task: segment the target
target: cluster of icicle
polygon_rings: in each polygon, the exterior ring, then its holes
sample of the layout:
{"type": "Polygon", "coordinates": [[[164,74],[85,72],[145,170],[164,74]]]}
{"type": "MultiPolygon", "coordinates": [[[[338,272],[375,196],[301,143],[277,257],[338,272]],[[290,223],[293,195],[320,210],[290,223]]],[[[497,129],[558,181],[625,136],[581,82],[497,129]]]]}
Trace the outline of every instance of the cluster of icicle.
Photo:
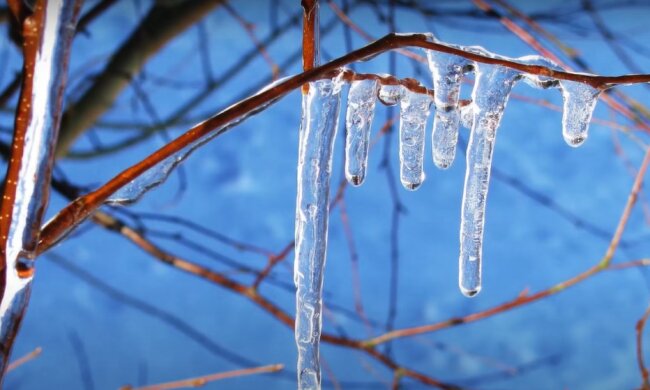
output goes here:
{"type": "MultiPolygon", "coordinates": [[[[570,146],[577,147],[585,141],[589,124],[600,90],[578,82],[559,80],[520,72],[506,67],[474,62],[459,56],[427,50],[428,63],[433,79],[434,99],[428,94],[414,92],[401,85],[382,85],[376,80],[360,80],[351,82],[348,93],[346,119],[345,175],[348,181],[355,186],[361,185],[366,176],[371,127],[377,99],[384,105],[400,105],[399,140],[400,178],[405,189],[416,190],[425,178],[423,167],[426,125],[433,103],[435,107],[432,136],[433,161],[438,168],[447,169],[455,158],[460,125],[471,129],[466,155],[466,171],[461,214],[459,270],[459,285],[464,296],[475,296],[481,288],[482,243],[486,201],[496,134],[513,85],[520,79],[537,88],[560,88],[564,99],[563,137],[570,146]],[[475,79],[470,104],[460,108],[459,95],[463,75],[474,71],[475,79]]],[[[300,389],[320,389],[319,343],[322,321],[322,287],[327,245],[328,214],[333,145],[338,125],[341,92],[344,82],[339,77],[332,80],[311,82],[308,94],[303,97],[303,113],[299,149],[297,202],[295,233],[296,243],[294,278],[297,290],[295,337],[298,348],[298,380],[300,389]]],[[[554,63],[540,56],[529,56],[516,59],[500,57],[478,47],[456,47],[488,57],[501,58],[521,63],[559,69],[554,63]]]]}

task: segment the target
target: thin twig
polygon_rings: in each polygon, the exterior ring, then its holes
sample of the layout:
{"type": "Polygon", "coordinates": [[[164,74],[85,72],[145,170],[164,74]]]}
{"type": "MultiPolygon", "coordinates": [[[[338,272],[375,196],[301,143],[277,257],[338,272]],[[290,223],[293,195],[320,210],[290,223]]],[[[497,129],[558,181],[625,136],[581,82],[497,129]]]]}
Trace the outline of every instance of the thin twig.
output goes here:
{"type": "Polygon", "coordinates": [[[184,388],[192,388],[201,387],[211,382],[230,378],[239,377],[257,374],[261,374],[278,372],[285,367],[281,364],[275,364],[259,367],[235,370],[207,375],[193,378],[140,387],[135,388],[129,385],[122,387],[121,390],[164,390],[184,388]]]}

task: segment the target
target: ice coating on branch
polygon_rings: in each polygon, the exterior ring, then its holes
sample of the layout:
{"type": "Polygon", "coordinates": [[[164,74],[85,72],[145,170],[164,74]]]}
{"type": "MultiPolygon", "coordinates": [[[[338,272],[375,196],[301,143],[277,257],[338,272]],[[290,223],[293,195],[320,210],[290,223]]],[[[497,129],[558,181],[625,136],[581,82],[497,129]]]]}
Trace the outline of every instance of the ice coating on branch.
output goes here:
{"type": "Polygon", "coordinates": [[[481,279],[482,247],[486,202],[489,185],[491,165],[497,129],[500,123],[511,89],[518,77],[518,73],[507,68],[482,64],[477,64],[476,79],[472,95],[473,115],[471,132],[467,148],[466,159],[466,172],[462,203],[460,239],[459,284],[462,293],[467,296],[474,296],[481,290],[481,279]]]}
{"type": "Polygon", "coordinates": [[[379,87],[378,97],[381,103],[387,106],[393,106],[399,103],[401,98],[402,90],[402,85],[381,85],[380,89],[379,87]]]}
{"type": "Polygon", "coordinates": [[[329,197],[333,147],[338,124],[340,101],[340,84],[335,80],[323,80],[310,83],[308,94],[303,95],[302,120],[299,145],[295,234],[294,280],[296,287],[296,309],[295,338],[298,350],[298,359],[297,368],[299,389],[320,389],[320,370],[319,349],[322,321],[322,292],[324,268],[326,259],[329,210],[329,197]]]}
{"type": "Polygon", "coordinates": [[[425,177],[423,169],[424,150],[425,142],[425,129],[432,101],[430,95],[413,92],[403,87],[402,96],[400,102],[400,123],[399,132],[400,140],[399,145],[400,167],[400,178],[404,187],[409,190],[415,190],[421,185],[425,177]]]}
{"type": "Polygon", "coordinates": [[[42,15],[42,26],[36,16],[27,18],[24,23],[25,38],[25,73],[15,128],[12,153],[4,188],[4,195],[0,219],[7,218],[2,221],[2,250],[3,262],[0,276],[3,280],[0,307],[0,370],[4,372],[12,345],[27,304],[31,288],[33,261],[43,216],[47,205],[55,148],[61,117],[70,46],[76,23],[77,8],[74,1],[37,2],[34,8],[34,15],[42,15]],[[11,215],[9,227],[5,224],[11,215]],[[11,172],[18,172],[14,177],[11,172]]]}
{"type": "MultiPolygon", "coordinates": [[[[527,73],[522,73],[523,79],[527,84],[537,88],[545,89],[550,88],[555,88],[559,86],[558,80],[551,77],[527,73]]],[[[533,65],[542,66],[551,69],[558,70],[562,70],[562,68],[554,62],[544,57],[537,55],[530,55],[517,58],[515,61],[527,65],[533,65]]]]}
{"type": "Polygon", "coordinates": [[[577,147],[583,144],[587,138],[589,125],[594,110],[601,90],[592,87],[586,84],[572,81],[562,80],[560,83],[562,91],[563,101],[562,134],[567,144],[573,147],[577,147]]]}
{"type": "Polygon", "coordinates": [[[378,80],[361,80],[352,82],[348,94],[346,118],[346,126],[347,132],[346,136],[345,157],[345,171],[346,179],[353,185],[358,186],[362,184],[366,175],[368,155],[370,140],[370,131],[372,123],[377,96],[378,86],[378,80]]]}
{"type": "Polygon", "coordinates": [[[432,141],[432,150],[433,160],[436,166],[442,169],[446,169],[452,164],[455,157],[460,121],[459,99],[460,85],[464,71],[470,63],[462,57],[427,49],[428,64],[433,78],[434,99],[436,110],[433,124],[432,141]]]}
{"type": "MultiPolygon", "coordinates": [[[[142,198],[148,191],[157,187],[164,183],[169,177],[176,167],[178,166],[196,150],[214,138],[240,123],[249,117],[258,113],[264,110],[274,103],[279,97],[264,104],[245,114],[238,117],[222,126],[214,129],[209,133],[203,137],[191,143],[177,152],[157,163],[111,195],[105,202],[108,204],[119,205],[128,205],[136,202],[142,198]]],[[[273,87],[267,86],[258,91],[252,98],[272,88],[273,87]]],[[[217,116],[221,114],[232,107],[231,105],[214,116],[217,116]]],[[[196,128],[202,126],[207,120],[194,126],[196,128]]]]}

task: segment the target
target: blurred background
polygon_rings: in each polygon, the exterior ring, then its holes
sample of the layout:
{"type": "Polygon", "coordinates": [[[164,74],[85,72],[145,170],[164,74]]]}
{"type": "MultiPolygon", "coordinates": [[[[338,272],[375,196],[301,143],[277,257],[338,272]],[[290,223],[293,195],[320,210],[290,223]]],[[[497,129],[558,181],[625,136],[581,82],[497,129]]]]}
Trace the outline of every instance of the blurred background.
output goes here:
{"type": "MultiPolygon", "coordinates": [[[[541,91],[520,83],[514,89],[497,137],[485,228],[483,290],[475,299],[464,298],[458,289],[459,217],[465,166],[464,151],[469,132],[462,128],[459,152],[450,170],[435,169],[427,140],[424,184],[414,193],[401,188],[398,173],[397,126],[384,126],[399,112],[377,104],[367,180],[360,188],[342,187],[344,128],[338,130],[331,194],[340,189],[342,196],[331,212],[325,291],[324,332],[362,340],[394,329],[428,324],[481,312],[516,298],[524,290],[535,292],[569,279],[597,263],[604,255],[626,201],[648,140],[648,85],[615,88],[613,96],[634,114],[626,117],[599,101],[587,142],[578,149],[566,146],[561,133],[561,95],[557,89],[541,91]]],[[[257,365],[280,363],[286,366],[281,373],[230,379],[206,385],[206,389],[283,389],[295,387],[296,353],[292,330],[248,299],[213,282],[160,262],[119,234],[89,221],[38,261],[31,303],[13,354],[15,359],[41,346],[42,355],[6,375],[5,386],[10,389],[115,389],[125,385],[147,385],[257,365]]],[[[98,108],[99,118],[79,127],[78,137],[61,147],[55,177],[85,194],[199,122],[282,77],[301,72],[301,8],[298,1],[280,0],[216,2],[191,18],[155,8],[184,6],[195,1],[87,0],[81,16],[100,8],[74,40],[63,128],[70,126],[77,107],[86,103],[98,108]],[[88,94],[101,81],[125,85],[114,94],[88,94]],[[147,41],[148,36],[165,35],[156,46],[147,41]]],[[[250,286],[270,261],[282,255],[257,292],[292,316],[295,306],[292,274],[297,148],[301,112],[300,91],[296,91],[195,151],[164,183],[130,207],[108,206],[103,210],[142,234],[165,251],[250,286]]],[[[402,365],[446,382],[474,389],[627,389],[640,386],[641,376],[637,365],[635,325],[646,309],[650,288],[647,269],[636,267],[604,272],[554,296],[476,322],[391,342],[377,348],[402,365]]],[[[513,25],[529,33],[538,43],[576,70],[601,74],[650,73],[650,4],[646,1],[512,1],[336,0],[320,2],[322,62],[327,62],[390,32],[431,32],[443,42],[479,46],[508,57],[537,54],[513,25]]],[[[390,389],[393,373],[364,353],[322,343],[324,387],[390,389]]],[[[650,209],[644,192],[629,221],[615,264],[648,257],[650,209]]],[[[386,53],[353,67],[358,71],[412,77],[431,87],[428,65],[398,53],[386,53]]],[[[0,51],[0,89],[7,93],[21,66],[21,55],[11,37],[12,26],[5,13],[0,51]]],[[[17,93],[9,93],[0,111],[0,142],[10,143],[17,93]]],[[[70,201],[55,190],[48,213],[50,217],[70,201]]],[[[474,78],[469,74],[460,94],[469,99],[474,78]]],[[[418,389],[425,386],[405,378],[401,388],[418,389]]]]}

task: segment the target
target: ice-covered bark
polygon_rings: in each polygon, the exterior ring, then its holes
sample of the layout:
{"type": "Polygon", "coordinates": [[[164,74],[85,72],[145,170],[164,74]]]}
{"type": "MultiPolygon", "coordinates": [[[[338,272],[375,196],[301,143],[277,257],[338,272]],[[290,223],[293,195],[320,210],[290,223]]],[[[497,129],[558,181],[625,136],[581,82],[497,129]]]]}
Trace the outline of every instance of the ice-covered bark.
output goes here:
{"type": "Polygon", "coordinates": [[[345,164],[345,174],[348,181],[355,186],[362,185],[366,175],[368,155],[370,140],[370,132],[373,119],[379,84],[377,80],[361,80],[352,82],[348,94],[346,118],[346,144],[345,151],[346,155],[345,164]]]}
{"type": "Polygon", "coordinates": [[[295,247],[294,280],[296,287],[296,311],[295,338],[298,350],[297,372],[299,389],[320,389],[321,378],[320,371],[319,349],[322,321],[322,296],[323,276],[326,257],[329,210],[329,196],[333,146],[338,124],[341,86],[338,80],[322,80],[310,84],[308,94],[303,96],[302,119],[300,134],[298,162],[296,219],[295,224],[295,247]]]}
{"type": "Polygon", "coordinates": [[[511,89],[519,74],[505,67],[479,64],[476,71],[476,80],[472,95],[472,127],[466,154],[466,173],[462,203],[460,241],[459,276],[459,285],[463,294],[467,296],[474,296],[481,290],[481,273],[483,232],[485,217],[486,200],[489,186],[490,173],[494,146],[497,132],[511,89]]]}
{"type": "Polygon", "coordinates": [[[425,177],[423,166],[426,124],[430,111],[432,100],[428,94],[415,93],[403,87],[400,103],[399,149],[400,165],[400,178],[403,186],[409,190],[415,190],[421,185],[425,177]]]}
{"type": "Polygon", "coordinates": [[[13,342],[21,322],[29,298],[33,273],[33,257],[44,212],[48,202],[49,188],[55,148],[60,123],[70,46],[82,1],[36,1],[32,14],[23,21],[24,79],[16,116],[14,134],[0,213],[0,230],[2,261],[2,271],[0,277],[0,341],[3,346],[0,352],[0,367],[4,373],[13,342]]]}

